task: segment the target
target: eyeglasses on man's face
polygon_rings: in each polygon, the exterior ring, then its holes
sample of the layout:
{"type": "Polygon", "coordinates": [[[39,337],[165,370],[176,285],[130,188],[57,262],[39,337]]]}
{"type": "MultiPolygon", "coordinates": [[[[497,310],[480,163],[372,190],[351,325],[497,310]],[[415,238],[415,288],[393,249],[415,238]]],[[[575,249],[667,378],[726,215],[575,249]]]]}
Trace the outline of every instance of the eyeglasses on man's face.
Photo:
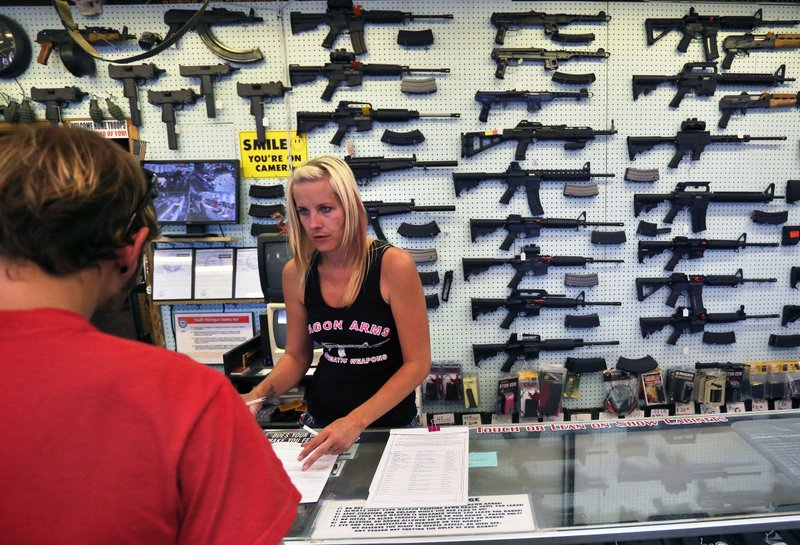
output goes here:
{"type": "Polygon", "coordinates": [[[130,235],[130,231],[136,219],[142,212],[147,205],[158,196],[157,174],[144,168],[144,173],[147,180],[147,189],[131,215],[125,230],[126,237],[130,235]]]}

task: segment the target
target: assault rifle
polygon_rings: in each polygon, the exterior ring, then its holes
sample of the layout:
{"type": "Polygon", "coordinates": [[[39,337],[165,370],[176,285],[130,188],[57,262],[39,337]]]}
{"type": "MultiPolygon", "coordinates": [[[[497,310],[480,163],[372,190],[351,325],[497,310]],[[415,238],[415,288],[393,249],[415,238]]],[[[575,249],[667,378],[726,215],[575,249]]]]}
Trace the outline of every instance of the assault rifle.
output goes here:
{"type": "Polygon", "coordinates": [[[478,172],[460,173],[453,173],[453,179],[457,198],[464,191],[477,187],[482,181],[498,179],[504,182],[508,187],[499,200],[501,204],[509,204],[514,193],[519,189],[524,188],[526,192],[529,207],[532,215],[540,215],[544,213],[540,200],[539,190],[541,182],[559,181],[570,182],[589,181],[594,177],[614,177],[614,174],[607,174],[591,173],[589,161],[580,169],[539,169],[523,170],[517,162],[512,162],[505,172],[493,173],[478,172]]]}
{"type": "Polygon", "coordinates": [[[668,277],[658,277],[654,278],[640,277],[635,280],[638,300],[643,301],[663,287],[668,286],[670,290],[670,294],[667,299],[666,304],[672,307],[675,306],[681,294],[686,293],[689,308],[700,309],[705,308],[703,300],[703,286],[714,286],[737,287],[745,283],[761,283],[776,282],[777,278],[744,279],[742,269],[738,269],[733,275],[705,275],[674,273],[668,277]]]}
{"type": "Polygon", "coordinates": [[[46,110],[45,118],[53,125],[58,125],[61,121],[61,109],[74,102],[81,102],[88,93],[81,91],[76,85],[71,87],[55,88],[31,88],[31,98],[35,101],[45,104],[46,110]]]}
{"type": "Polygon", "coordinates": [[[481,361],[501,352],[507,353],[508,357],[501,369],[502,372],[509,372],[516,361],[521,360],[538,359],[540,351],[566,351],[588,346],[601,346],[620,345],[619,341],[586,342],[582,339],[554,339],[542,340],[540,335],[530,334],[522,334],[520,338],[517,333],[512,333],[506,343],[500,344],[473,344],[473,353],[476,365],[479,366],[481,361]]]}
{"type": "Polygon", "coordinates": [[[509,311],[499,326],[503,329],[508,329],[518,316],[539,316],[542,308],[575,308],[587,306],[620,306],[621,302],[585,302],[585,292],[581,292],[577,297],[572,298],[562,294],[548,294],[546,290],[536,289],[514,289],[508,298],[471,298],[472,319],[476,320],[480,315],[494,311],[505,306],[509,311]]]}
{"type": "Polygon", "coordinates": [[[534,112],[540,110],[543,103],[552,101],[559,98],[572,98],[578,101],[588,98],[589,94],[585,88],[575,92],[559,92],[539,91],[535,92],[510,90],[512,91],[476,91],[475,100],[482,104],[479,121],[486,122],[492,105],[497,103],[506,104],[514,102],[525,102],[529,112],[534,112]]]}
{"type": "Polygon", "coordinates": [[[601,11],[596,15],[570,14],[549,14],[542,12],[530,11],[518,13],[496,12],[491,15],[490,21],[497,29],[495,43],[502,45],[507,31],[528,26],[543,26],[545,36],[550,36],[553,41],[564,43],[587,43],[593,41],[595,37],[594,33],[580,34],[562,34],[559,30],[559,25],[565,25],[576,22],[597,22],[604,23],[610,21],[611,17],[606,15],[605,11],[601,11]]]}
{"type": "Polygon", "coordinates": [[[596,52],[571,50],[548,50],[540,48],[493,48],[491,57],[497,64],[495,75],[497,79],[504,79],[506,69],[512,60],[516,64],[520,64],[525,61],[543,62],[545,70],[557,70],[559,61],[568,61],[574,59],[605,59],[610,57],[610,53],[606,52],[603,48],[599,48],[596,52]]]}
{"type": "Polygon", "coordinates": [[[347,155],[344,159],[353,172],[354,176],[356,180],[365,184],[370,180],[386,172],[416,168],[424,168],[452,167],[458,165],[458,161],[418,161],[415,154],[410,157],[397,157],[393,158],[375,157],[356,157],[347,155]]]}
{"type": "Polygon", "coordinates": [[[704,121],[699,121],[694,117],[681,122],[681,128],[674,137],[647,137],[627,136],[627,144],[629,157],[632,161],[638,153],[652,149],[655,145],[664,144],[673,144],[677,150],[668,164],[669,168],[677,168],[686,153],[691,152],[691,160],[698,160],[707,145],[717,143],[741,143],[753,141],[767,141],[786,140],[787,136],[762,136],[758,137],[747,135],[711,135],[709,131],[705,131],[706,125],[704,121]]]}
{"type": "Polygon", "coordinates": [[[450,205],[438,206],[416,206],[413,198],[408,202],[397,202],[389,203],[381,201],[363,201],[368,220],[379,240],[387,240],[379,222],[380,217],[415,212],[428,211],[432,212],[441,211],[455,211],[455,206],[450,205]]]}
{"type": "Polygon", "coordinates": [[[371,130],[374,121],[387,122],[406,122],[421,118],[459,118],[461,113],[438,113],[422,114],[415,110],[399,109],[372,109],[372,103],[345,101],[340,101],[334,112],[297,112],[297,132],[306,133],[316,128],[320,128],[332,121],[339,126],[330,143],[340,145],[347,131],[352,128],[359,132],[371,130]]]}
{"type": "Polygon", "coordinates": [[[364,36],[365,23],[392,24],[405,23],[406,21],[434,19],[453,19],[453,14],[433,15],[422,15],[393,10],[365,10],[359,5],[354,6],[352,0],[328,0],[326,13],[310,14],[299,12],[290,12],[291,30],[293,34],[308,30],[313,30],[325,22],[329,27],[329,31],[322,43],[323,47],[330,49],[339,35],[346,30],[349,34],[354,53],[358,55],[367,52],[364,36]]]}
{"type": "Polygon", "coordinates": [[[494,266],[511,265],[516,272],[508,285],[509,288],[516,289],[524,276],[528,274],[539,276],[546,275],[550,267],[564,267],[585,266],[591,263],[623,263],[623,260],[614,260],[596,259],[591,257],[569,256],[559,256],[541,255],[539,245],[531,244],[523,247],[521,253],[515,257],[506,259],[498,258],[462,258],[462,263],[464,279],[468,282],[472,275],[485,271],[494,266]]]}
{"type": "Polygon", "coordinates": [[[732,250],[737,251],[742,248],[749,247],[778,247],[779,243],[747,243],[747,234],[743,233],[738,239],[734,240],[692,239],[682,236],[675,237],[670,241],[638,241],[638,263],[643,263],[645,258],[654,256],[669,250],[674,253],[664,268],[671,272],[682,259],[699,259],[703,257],[706,250],[732,250]]]}
{"type": "Polygon", "coordinates": [[[134,65],[119,65],[109,64],[108,69],[111,78],[123,81],[123,95],[128,98],[131,116],[131,121],[136,127],[141,126],[141,117],[138,102],[138,91],[137,84],[141,81],[157,79],[166,71],[159,68],[153,63],[148,64],[134,65]]]}
{"type": "MultiPolygon", "coordinates": [[[[66,69],[77,77],[94,74],[96,69],[96,65],[93,58],[83,51],[70,35],[67,29],[44,29],[39,31],[35,41],[41,45],[37,60],[38,64],[47,64],[54,47],[57,51],[66,69]]],[[[127,27],[123,27],[122,31],[107,27],[86,27],[77,30],[85,40],[91,44],[100,45],[135,39],[135,35],[128,33],[127,27]]]]}
{"type": "Polygon", "coordinates": [[[672,223],[678,213],[683,209],[688,208],[690,213],[692,228],[692,232],[700,232],[706,230],[706,217],[709,203],[768,203],[784,197],[775,193],[775,183],[770,184],[763,192],[730,191],[726,192],[711,192],[710,182],[679,182],[671,193],[664,194],[648,193],[640,193],[634,194],[634,214],[637,218],[642,212],[646,212],[656,207],[659,203],[667,201],[671,202],[671,207],[664,219],[664,223],[672,223]],[[686,190],[693,187],[698,190],[686,190]]]}
{"type": "Polygon", "coordinates": [[[563,149],[570,150],[585,149],[586,143],[600,135],[612,135],[617,133],[612,119],[611,130],[595,130],[589,127],[569,127],[565,125],[545,125],[541,123],[522,120],[514,128],[502,129],[501,134],[496,131],[481,131],[461,133],[461,157],[470,157],[507,141],[518,140],[514,159],[520,161],[525,159],[528,146],[535,140],[539,141],[560,140],[566,141],[563,149]]]}
{"type": "Polygon", "coordinates": [[[591,226],[621,226],[625,224],[618,222],[587,222],[585,210],[576,219],[566,218],[559,218],[523,217],[516,214],[509,215],[506,220],[498,219],[470,219],[470,227],[471,241],[475,241],[477,237],[487,235],[501,228],[508,230],[508,235],[500,245],[500,249],[509,250],[515,238],[530,238],[539,236],[542,228],[576,229],[580,227],[591,226]]]}
{"type": "Polygon", "coordinates": [[[689,13],[681,18],[649,18],[645,20],[645,27],[648,46],[652,45],[665,36],[675,30],[679,30],[683,35],[677,47],[678,51],[685,53],[693,39],[702,39],[705,58],[708,62],[718,58],[717,35],[719,30],[751,30],[760,26],[783,25],[795,25],[800,24],[800,20],[782,20],[767,21],[763,20],[762,9],[757,10],[753,16],[709,16],[699,15],[692,6],[689,13]],[[662,31],[656,36],[654,31],[662,31]]]}
{"type": "Polygon", "coordinates": [[[150,103],[161,107],[162,111],[161,120],[167,125],[168,139],[168,146],[170,150],[178,150],[177,140],[175,111],[183,108],[184,105],[190,104],[194,104],[200,96],[192,88],[168,91],[158,91],[148,90],[148,100],[150,103]]]}
{"type": "Polygon", "coordinates": [[[695,62],[693,63],[686,63],[679,74],[672,76],[648,75],[634,75],[632,79],[633,93],[633,99],[636,100],[640,94],[647,94],[663,83],[670,83],[677,84],[678,91],[669,105],[674,108],[679,106],[683,98],[691,91],[698,96],[713,96],[718,85],[745,85],[774,86],[789,81],[795,81],[795,78],[785,78],[786,65],[781,65],[774,74],[766,73],[718,73],[716,62],[695,62]]]}
{"type": "Polygon", "coordinates": [[[764,92],[760,94],[749,94],[745,92],[738,95],[727,95],[722,97],[719,104],[719,108],[723,113],[717,125],[721,128],[726,128],[729,120],[733,113],[738,111],[745,115],[748,109],[765,109],[795,107],[800,107],[800,92],[795,94],[789,93],[770,93],[764,92]]]}
{"type": "Polygon", "coordinates": [[[646,317],[640,318],[640,326],[642,337],[646,338],[667,326],[673,326],[673,331],[667,340],[668,344],[675,345],[682,334],[703,332],[706,323],[732,323],[752,319],[780,318],[780,314],[747,315],[744,311],[744,304],[738,310],[730,313],[706,313],[703,308],[693,310],[683,307],[678,307],[672,316],[664,317],[646,317]]]}
{"type": "Polygon", "coordinates": [[[751,50],[760,50],[791,49],[800,48],[800,34],[775,34],[770,32],[765,34],[752,34],[734,35],[726,37],[723,41],[723,48],[725,52],[725,57],[722,63],[722,67],[727,69],[731,67],[734,57],[738,54],[749,55],[751,50]]]}
{"type": "Polygon", "coordinates": [[[292,85],[315,81],[319,75],[327,79],[328,83],[321,97],[324,101],[330,101],[337,88],[343,85],[350,87],[362,85],[363,76],[371,76],[398,77],[408,73],[450,73],[450,68],[410,68],[406,66],[387,64],[362,64],[353,53],[340,49],[330,53],[330,62],[322,66],[301,66],[294,64],[289,66],[290,81],[292,85]]]}
{"type": "MultiPolygon", "coordinates": [[[[253,63],[263,60],[264,56],[259,48],[236,50],[222,44],[212,32],[211,27],[217,25],[240,25],[250,23],[263,22],[263,18],[255,16],[252,7],[247,14],[240,11],[232,11],[225,8],[206,9],[191,29],[195,31],[209,50],[216,55],[228,61],[240,63],[253,63]]],[[[168,39],[190,21],[196,15],[196,10],[170,9],[164,13],[164,21],[170,28],[164,40],[168,39]]]]}

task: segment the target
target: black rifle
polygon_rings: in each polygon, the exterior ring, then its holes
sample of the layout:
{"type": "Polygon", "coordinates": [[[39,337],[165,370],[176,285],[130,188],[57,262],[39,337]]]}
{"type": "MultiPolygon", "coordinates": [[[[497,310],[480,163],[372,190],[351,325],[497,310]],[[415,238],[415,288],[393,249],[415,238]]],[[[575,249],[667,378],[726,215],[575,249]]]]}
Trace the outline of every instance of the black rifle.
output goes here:
{"type": "Polygon", "coordinates": [[[506,104],[514,102],[524,102],[529,112],[534,112],[540,110],[543,103],[551,101],[558,98],[572,98],[579,101],[588,98],[589,94],[585,88],[575,92],[560,92],[538,91],[534,92],[513,90],[509,91],[476,91],[475,100],[482,104],[479,121],[486,122],[492,105],[497,103],[506,104]]]}
{"type": "Polygon", "coordinates": [[[767,203],[784,197],[775,193],[775,183],[770,184],[763,192],[728,191],[724,192],[711,192],[710,182],[679,182],[671,193],[664,194],[650,193],[640,193],[634,194],[634,214],[638,217],[642,212],[646,212],[656,207],[659,203],[669,201],[672,205],[664,219],[665,223],[671,224],[678,213],[683,209],[688,208],[691,218],[692,232],[700,232],[706,230],[706,220],[709,203],[767,203]],[[693,187],[698,190],[686,190],[693,187]]]}
{"type": "Polygon", "coordinates": [[[363,64],[357,60],[355,54],[344,50],[337,50],[330,53],[330,62],[322,66],[302,66],[294,64],[289,66],[290,81],[292,85],[315,81],[319,75],[327,79],[328,83],[321,97],[324,101],[330,101],[337,88],[343,85],[350,87],[362,85],[363,76],[401,77],[405,73],[450,73],[450,68],[411,68],[405,66],[390,64],[363,64]]]}
{"type": "Polygon", "coordinates": [[[397,215],[412,212],[422,212],[455,211],[455,206],[450,205],[438,206],[416,206],[413,198],[408,202],[399,202],[367,201],[363,202],[369,222],[379,240],[387,240],[381,228],[379,220],[382,216],[397,215]]]}
{"type": "Polygon", "coordinates": [[[562,294],[548,294],[546,290],[536,289],[513,289],[509,297],[505,298],[471,298],[472,319],[476,320],[481,314],[492,312],[502,307],[506,307],[509,311],[499,326],[503,329],[508,329],[518,316],[539,316],[541,308],[575,308],[587,306],[620,306],[621,302],[585,302],[585,292],[581,292],[577,297],[572,298],[562,294]]]}
{"type": "Polygon", "coordinates": [[[31,99],[46,105],[46,111],[45,117],[53,125],[58,125],[61,120],[61,109],[74,102],[81,102],[88,93],[83,92],[78,87],[72,86],[71,87],[55,88],[41,88],[31,87],[31,99]]]}
{"type": "Polygon", "coordinates": [[[800,92],[794,94],[790,93],[770,93],[764,92],[760,94],[749,94],[745,92],[738,95],[727,95],[720,98],[719,109],[723,112],[717,126],[721,128],[726,128],[729,120],[733,113],[738,111],[745,115],[748,109],[765,109],[795,107],[800,107],[800,92]]]}
{"type": "MultiPolygon", "coordinates": [[[[215,25],[240,25],[250,23],[263,22],[263,18],[255,16],[253,8],[247,13],[239,11],[232,11],[225,8],[215,8],[206,10],[192,28],[199,36],[206,47],[214,54],[225,60],[240,63],[252,63],[263,60],[264,56],[259,48],[236,50],[222,44],[211,31],[211,27],[215,25]]],[[[189,22],[196,13],[196,10],[171,9],[164,12],[164,22],[170,27],[165,39],[167,39],[189,22]]]]}
{"type": "Polygon", "coordinates": [[[670,241],[638,241],[638,263],[643,263],[645,258],[651,257],[667,251],[672,251],[673,255],[665,266],[665,270],[672,271],[681,259],[699,259],[703,257],[706,250],[732,250],[737,251],[742,248],[749,247],[778,247],[780,243],[747,243],[747,234],[743,233],[738,239],[734,240],[692,239],[682,236],[675,237],[670,241]]]}
{"type": "Polygon", "coordinates": [[[332,121],[339,126],[330,143],[340,145],[348,130],[352,128],[359,132],[371,130],[374,121],[387,122],[407,122],[421,118],[459,118],[461,113],[440,113],[422,114],[416,110],[398,109],[372,109],[372,103],[345,101],[340,101],[334,112],[297,112],[297,132],[306,133],[316,128],[322,127],[332,121]]]}
{"type": "Polygon", "coordinates": [[[123,95],[128,98],[131,115],[131,122],[136,126],[141,126],[141,116],[138,104],[138,91],[137,84],[143,81],[158,79],[166,71],[159,68],[153,63],[148,64],[134,65],[119,65],[109,64],[108,69],[111,78],[123,81],[123,95]]]}
{"type": "Polygon", "coordinates": [[[777,278],[744,279],[742,269],[738,269],[733,275],[704,275],[677,273],[673,273],[668,277],[657,277],[653,278],[641,277],[635,280],[638,300],[643,301],[663,287],[668,285],[670,292],[666,304],[674,308],[682,293],[686,293],[689,308],[700,309],[705,308],[703,300],[703,286],[714,286],[737,287],[745,283],[761,283],[776,282],[777,278]]]}
{"type": "Polygon", "coordinates": [[[677,84],[678,91],[669,105],[674,108],[678,107],[684,97],[691,91],[698,96],[713,96],[718,85],[745,85],[774,86],[789,81],[795,81],[795,78],[785,78],[786,65],[781,65],[774,74],[766,73],[718,73],[716,62],[696,62],[694,63],[686,63],[679,74],[672,76],[650,75],[634,75],[632,79],[634,101],[641,94],[647,94],[663,83],[677,84]]]}
{"type": "Polygon", "coordinates": [[[365,23],[392,24],[403,23],[417,19],[453,19],[453,14],[431,15],[420,15],[394,10],[363,10],[360,5],[354,6],[352,0],[328,0],[326,13],[309,14],[300,12],[290,12],[291,30],[293,34],[308,30],[313,30],[325,22],[329,27],[329,31],[322,43],[323,47],[331,49],[337,37],[346,29],[349,34],[354,53],[358,55],[367,52],[364,36],[365,23]]]}
{"type": "Polygon", "coordinates": [[[477,237],[489,234],[501,228],[507,230],[508,234],[500,246],[501,250],[509,250],[515,238],[530,238],[539,236],[542,228],[576,229],[580,227],[591,226],[621,226],[625,224],[618,222],[587,222],[585,210],[576,218],[559,218],[523,217],[516,214],[509,215],[505,220],[501,219],[493,220],[470,219],[470,227],[471,241],[475,241],[477,237]]]}
{"type": "Polygon", "coordinates": [[[529,26],[543,26],[545,34],[555,41],[565,43],[585,43],[593,41],[595,37],[593,33],[583,34],[561,34],[558,27],[577,22],[597,22],[604,23],[610,21],[611,17],[606,15],[605,11],[601,11],[596,15],[570,14],[549,14],[542,12],[530,11],[518,13],[496,12],[491,15],[490,21],[497,29],[495,43],[502,45],[507,31],[513,29],[529,26]]]}
{"type": "Polygon", "coordinates": [[[748,135],[712,135],[706,129],[706,122],[691,118],[681,122],[681,128],[674,137],[647,137],[627,136],[627,144],[629,157],[632,161],[638,153],[652,149],[655,145],[664,144],[673,144],[677,150],[668,164],[669,168],[677,168],[685,154],[691,152],[691,160],[698,160],[707,145],[717,143],[741,143],[753,141],[765,141],[786,140],[787,136],[761,136],[757,137],[748,135]]]}
{"type": "Polygon", "coordinates": [[[646,37],[648,45],[652,45],[665,36],[675,30],[680,30],[683,35],[677,47],[678,52],[686,52],[692,39],[702,39],[706,61],[710,61],[719,57],[717,42],[717,35],[719,30],[751,30],[757,27],[773,25],[795,25],[800,24],[800,20],[787,20],[763,21],[761,8],[752,16],[709,16],[699,15],[692,6],[688,15],[678,18],[649,18],[645,20],[646,37]],[[657,36],[654,31],[662,31],[657,36]]]}
{"type": "Polygon", "coordinates": [[[583,149],[588,141],[592,140],[599,135],[612,135],[616,133],[613,122],[610,130],[595,130],[589,127],[569,127],[565,125],[545,125],[541,123],[522,120],[513,128],[503,129],[499,135],[494,131],[490,134],[486,131],[481,131],[461,133],[461,157],[470,157],[504,142],[512,140],[518,140],[514,159],[520,161],[525,159],[528,146],[534,141],[565,140],[564,149],[569,150],[583,149]]]}
{"type": "Polygon", "coordinates": [[[227,63],[222,63],[215,65],[207,65],[189,66],[179,65],[179,72],[182,77],[196,77],[201,79],[200,93],[205,99],[208,118],[216,118],[214,91],[213,84],[215,78],[231,74],[238,69],[227,63]]]}
{"type": "Polygon", "coordinates": [[[417,161],[416,156],[388,158],[380,157],[354,157],[349,155],[345,157],[345,161],[353,172],[354,176],[357,181],[365,183],[374,178],[386,172],[401,170],[407,170],[413,168],[424,168],[452,167],[458,165],[457,161],[417,161]]]}
{"type": "Polygon", "coordinates": [[[539,190],[541,182],[561,181],[567,182],[588,181],[595,177],[614,177],[614,174],[607,174],[591,173],[589,161],[580,169],[539,169],[523,170],[517,162],[512,162],[505,172],[493,173],[478,172],[460,173],[452,173],[457,198],[464,191],[477,187],[482,181],[498,179],[504,182],[508,187],[498,202],[505,204],[509,204],[514,193],[523,187],[526,193],[531,215],[540,215],[544,213],[540,200],[539,190]]]}
{"type": "Polygon", "coordinates": [[[723,41],[723,48],[725,52],[725,57],[722,63],[722,67],[727,69],[731,67],[734,57],[738,54],[749,55],[751,50],[760,50],[793,49],[800,48],[800,34],[775,34],[770,32],[765,34],[752,34],[734,35],[726,37],[723,41]]]}
{"type": "Polygon", "coordinates": [[[737,311],[729,313],[706,313],[704,309],[697,309],[693,310],[683,307],[678,307],[672,316],[664,317],[643,317],[639,319],[642,337],[646,338],[667,326],[673,326],[673,331],[667,340],[668,344],[675,345],[683,333],[695,333],[702,332],[707,323],[732,323],[752,319],[779,318],[780,314],[746,315],[743,304],[737,311]]]}
{"type": "MultiPolygon", "coordinates": [[[[57,49],[64,65],[71,73],[77,77],[94,74],[96,69],[96,65],[93,58],[84,51],[69,34],[69,30],[62,29],[44,29],[38,32],[36,40],[41,46],[37,60],[38,64],[47,64],[53,49],[57,49]]],[[[107,27],[86,27],[78,30],[82,37],[88,42],[95,45],[111,44],[117,42],[135,39],[136,36],[127,32],[127,27],[123,27],[122,31],[107,27]]]]}
{"type": "Polygon", "coordinates": [[[540,335],[523,334],[520,338],[517,333],[512,333],[506,343],[500,344],[473,344],[473,353],[476,365],[479,366],[481,361],[501,352],[507,353],[508,357],[501,369],[502,372],[509,372],[516,361],[521,359],[525,360],[538,359],[540,351],[566,351],[588,346],[601,346],[620,345],[619,341],[586,342],[582,339],[554,339],[542,340],[540,335]]]}
{"type": "Polygon", "coordinates": [[[291,90],[291,87],[284,87],[281,81],[264,83],[249,84],[237,82],[237,94],[241,97],[250,99],[250,113],[254,116],[256,124],[257,140],[259,144],[265,144],[264,109],[263,104],[265,97],[269,103],[274,97],[283,97],[287,91],[291,90]]]}
{"type": "Polygon", "coordinates": [[[178,150],[177,139],[175,110],[182,109],[185,104],[194,104],[200,96],[192,88],[168,91],[158,91],[148,90],[148,100],[150,103],[161,107],[162,111],[161,120],[167,125],[168,139],[168,146],[170,150],[178,150]]]}
{"type": "Polygon", "coordinates": [[[505,71],[511,61],[515,61],[515,64],[520,64],[525,61],[543,62],[545,70],[558,70],[558,62],[576,59],[605,59],[610,57],[610,54],[600,47],[596,52],[571,50],[548,50],[540,48],[493,48],[491,57],[497,64],[495,75],[497,79],[504,79],[505,71]]]}
{"type": "Polygon", "coordinates": [[[535,276],[547,275],[549,267],[583,267],[591,263],[623,263],[623,260],[614,260],[596,259],[591,257],[569,256],[559,256],[541,255],[539,245],[531,244],[523,247],[521,253],[515,257],[506,259],[500,258],[462,258],[462,263],[464,279],[468,282],[472,275],[485,271],[494,266],[511,265],[516,272],[508,285],[509,288],[516,289],[524,276],[529,273],[535,276]]]}

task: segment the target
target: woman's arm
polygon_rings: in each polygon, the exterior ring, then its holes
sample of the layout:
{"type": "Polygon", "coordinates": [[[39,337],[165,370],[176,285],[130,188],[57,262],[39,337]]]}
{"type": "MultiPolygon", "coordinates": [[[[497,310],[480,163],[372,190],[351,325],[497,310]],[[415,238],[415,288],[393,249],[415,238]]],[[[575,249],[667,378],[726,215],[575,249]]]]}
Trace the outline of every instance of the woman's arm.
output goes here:
{"type": "Polygon", "coordinates": [[[322,454],[339,453],[350,447],[364,429],[399,403],[426,378],[430,370],[431,354],[426,304],[420,278],[413,260],[407,252],[397,248],[388,248],[384,254],[381,275],[381,293],[390,306],[396,325],[404,360],[402,365],[388,381],[370,398],[347,415],[333,422],[305,445],[299,459],[307,458],[304,468],[310,467],[322,454]]]}
{"type": "MultiPolygon", "coordinates": [[[[282,277],[284,297],[286,307],[287,333],[285,352],[265,379],[260,383],[249,393],[244,396],[245,401],[251,401],[263,397],[268,401],[274,400],[297,385],[308,370],[312,360],[313,345],[306,326],[306,309],[302,300],[298,279],[298,274],[294,260],[290,260],[284,267],[282,277]]],[[[260,406],[256,404],[252,408],[260,406]]]]}

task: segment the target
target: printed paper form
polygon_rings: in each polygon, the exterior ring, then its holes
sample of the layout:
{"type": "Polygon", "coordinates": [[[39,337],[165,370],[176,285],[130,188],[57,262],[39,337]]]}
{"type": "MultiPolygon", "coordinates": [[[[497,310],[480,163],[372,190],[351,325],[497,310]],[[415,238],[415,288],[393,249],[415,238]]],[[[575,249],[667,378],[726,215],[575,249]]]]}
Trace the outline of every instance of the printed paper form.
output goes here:
{"type": "Polygon", "coordinates": [[[415,507],[464,505],[468,499],[468,427],[446,427],[430,433],[427,428],[399,429],[392,430],[370,487],[366,507],[415,507]]]}
{"type": "Polygon", "coordinates": [[[446,536],[452,540],[456,536],[464,536],[465,540],[473,541],[472,536],[479,534],[506,534],[536,531],[529,495],[516,495],[471,497],[466,505],[437,507],[369,509],[363,500],[349,500],[345,501],[325,500],[321,502],[320,512],[316,519],[311,540],[337,539],[354,541],[363,539],[404,538],[423,536],[446,536]]]}
{"type": "Polygon", "coordinates": [[[303,445],[299,443],[276,442],[271,444],[275,453],[282,463],[285,471],[294,485],[301,494],[301,503],[317,502],[319,498],[337,459],[337,455],[323,455],[306,471],[301,470],[303,462],[296,460],[303,445]]]}

